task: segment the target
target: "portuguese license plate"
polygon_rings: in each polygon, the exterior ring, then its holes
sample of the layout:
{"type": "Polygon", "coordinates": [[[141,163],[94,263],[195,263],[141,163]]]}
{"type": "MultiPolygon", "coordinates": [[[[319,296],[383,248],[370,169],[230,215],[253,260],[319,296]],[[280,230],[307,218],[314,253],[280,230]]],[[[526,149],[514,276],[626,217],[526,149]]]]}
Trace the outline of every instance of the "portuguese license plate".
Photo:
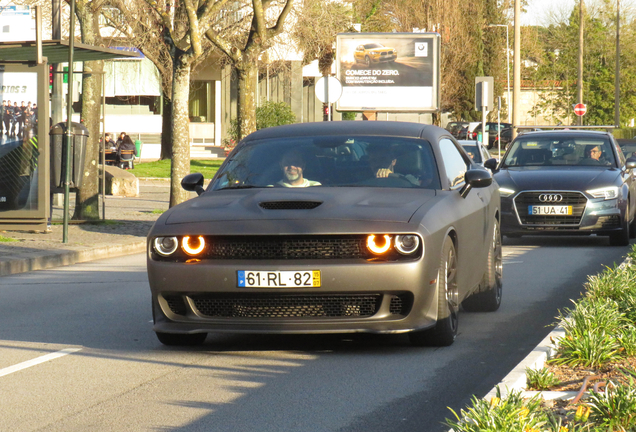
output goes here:
{"type": "Polygon", "coordinates": [[[542,205],[536,206],[529,206],[528,211],[529,215],[554,215],[558,216],[561,215],[563,216],[572,215],[572,206],[558,206],[542,205]]]}
{"type": "Polygon", "coordinates": [[[253,271],[245,270],[243,271],[238,271],[238,287],[284,288],[311,287],[321,287],[321,272],[318,270],[296,271],[253,271]]]}

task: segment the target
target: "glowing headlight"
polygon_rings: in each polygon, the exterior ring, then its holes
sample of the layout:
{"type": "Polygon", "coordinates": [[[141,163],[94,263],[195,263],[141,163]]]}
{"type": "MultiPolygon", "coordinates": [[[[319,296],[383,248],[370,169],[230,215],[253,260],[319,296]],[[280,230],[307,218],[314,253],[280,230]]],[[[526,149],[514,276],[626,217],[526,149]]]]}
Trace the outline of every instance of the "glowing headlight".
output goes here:
{"type": "Polygon", "coordinates": [[[160,255],[164,256],[168,256],[175,252],[178,246],[178,241],[176,237],[158,237],[154,239],[153,247],[155,251],[160,255]]]}
{"type": "Polygon", "coordinates": [[[387,235],[380,237],[376,240],[376,235],[369,235],[367,239],[367,247],[372,253],[377,254],[383,254],[387,252],[391,246],[391,236],[387,235]]]}
{"type": "Polygon", "coordinates": [[[601,188],[587,191],[587,193],[591,195],[595,198],[603,198],[606,200],[613,199],[617,199],[619,190],[618,187],[608,187],[604,188],[601,188]]]}
{"type": "Polygon", "coordinates": [[[196,237],[184,236],[182,240],[182,248],[186,254],[193,256],[200,254],[203,250],[205,246],[205,239],[201,236],[196,237]]]}
{"type": "Polygon", "coordinates": [[[418,236],[414,235],[397,235],[395,238],[395,247],[401,254],[406,255],[414,253],[418,248],[420,241],[418,236]]]}
{"type": "Polygon", "coordinates": [[[515,191],[510,189],[504,188],[499,188],[500,196],[503,197],[508,197],[513,194],[515,193],[515,191]]]}

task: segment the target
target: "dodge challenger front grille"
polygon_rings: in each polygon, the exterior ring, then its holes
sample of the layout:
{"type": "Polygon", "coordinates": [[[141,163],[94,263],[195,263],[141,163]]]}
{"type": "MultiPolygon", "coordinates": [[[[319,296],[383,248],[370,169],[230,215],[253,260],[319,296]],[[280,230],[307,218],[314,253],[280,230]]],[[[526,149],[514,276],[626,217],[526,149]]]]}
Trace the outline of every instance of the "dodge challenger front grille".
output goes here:
{"type": "Polygon", "coordinates": [[[587,204],[587,199],[581,192],[537,191],[520,193],[514,200],[514,204],[522,225],[537,225],[568,226],[579,225],[587,204]],[[572,215],[535,215],[529,214],[529,206],[543,206],[545,205],[564,206],[572,206],[572,215]],[[559,195],[562,199],[557,202],[543,202],[538,198],[543,195],[559,195]]]}
{"type": "MultiPolygon", "coordinates": [[[[198,313],[207,317],[216,318],[311,318],[322,317],[326,318],[369,317],[375,315],[381,306],[383,294],[310,295],[248,294],[237,295],[223,294],[197,294],[189,297],[198,313]]],[[[410,313],[413,302],[413,297],[411,293],[395,294],[387,295],[390,314],[406,316],[410,313]]],[[[170,311],[177,315],[185,316],[190,309],[185,295],[163,295],[170,311]]]]}
{"type": "Polygon", "coordinates": [[[190,297],[199,313],[208,317],[228,318],[232,317],[247,318],[323,318],[370,317],[377,313],[382,298],[381,294],[361,295],[255,295],[216,295],[207,294],[190,297]]]}

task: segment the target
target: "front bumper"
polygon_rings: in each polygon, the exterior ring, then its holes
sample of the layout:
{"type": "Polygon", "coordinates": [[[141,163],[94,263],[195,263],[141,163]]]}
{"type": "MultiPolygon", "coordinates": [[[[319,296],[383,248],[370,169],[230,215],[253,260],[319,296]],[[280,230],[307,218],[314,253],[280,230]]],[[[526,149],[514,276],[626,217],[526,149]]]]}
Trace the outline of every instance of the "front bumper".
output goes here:
{"type": "MultiPolygon", "coordinates": [[[[501,227],[503,235],[536,235],[559,234],[573,235],[580,234],[587,235],[591,234],[608,235],[622,229],[622,221],[624,220],[625,202],[619,199],[607,200],[585,198],[582,202],[574,206],[575,217],[551,216],[543,218],[532,218],[525,215],[523,209],[528,203],[515,200],[521,193],[501,199],[502,211],[502,220],[501,227]]],[[[532,204],[542,204],[537,202],[532,204]]]]}
{"type": "Polygon", "coordinates": [[[170,333],[199,333],[204,332],[302,334],[309,333],[398,333],[434,326],[437,318],[437,268],[426,263],[425,259],[409,262],[367,262],[363,260],[342,260],[336,263],[303,260],[251,261],[223,260],[207,260],[190,264],[155,261],[148,255],[148,273],[151,290],[155,331],[170,333]],[[297,271],[321,270],[321,286],[314,288],[238,288],[237,283],[238,271],[247,269],[257,271],[290,270],[297,271]]]}

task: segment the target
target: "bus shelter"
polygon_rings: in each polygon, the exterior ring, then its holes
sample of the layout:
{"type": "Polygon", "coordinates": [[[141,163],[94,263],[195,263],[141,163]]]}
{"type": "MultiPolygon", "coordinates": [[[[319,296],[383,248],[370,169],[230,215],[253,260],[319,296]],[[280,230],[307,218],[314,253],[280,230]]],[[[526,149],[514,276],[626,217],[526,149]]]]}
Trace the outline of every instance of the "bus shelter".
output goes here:
{"type": "MultiPolygon", "coordinates": [[[[3,133],[0,137],[0,229],[45,231],[50,215],[50,199],[51,161],[49,140],[50,114],[49,63],[68,63],[69,47],[68,41],[41,41],[41,46],[35,41],[0,43],[0,129],[3,133]],[[13,109],[7,110],[9,103],[13,109]]],[[[135,53],[74,43],[74,62],[137,57],[135,53]]]]}

